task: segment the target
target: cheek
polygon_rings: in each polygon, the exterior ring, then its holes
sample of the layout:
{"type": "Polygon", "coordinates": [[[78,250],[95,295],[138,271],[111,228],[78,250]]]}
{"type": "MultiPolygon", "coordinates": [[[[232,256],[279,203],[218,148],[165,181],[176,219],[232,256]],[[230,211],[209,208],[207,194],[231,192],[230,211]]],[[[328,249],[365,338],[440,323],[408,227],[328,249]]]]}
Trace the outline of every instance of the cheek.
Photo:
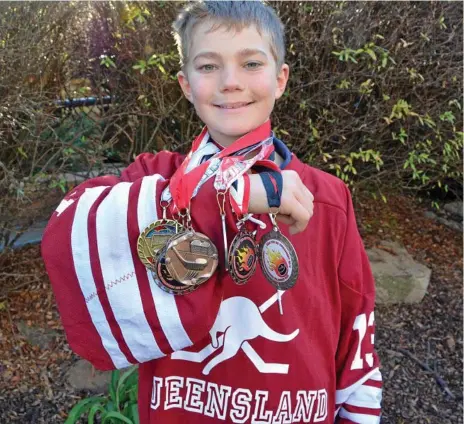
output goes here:
{"type": "Polygon", "coordinates": [[[276,88],[276,84],[273,79],[266,75],[261,77],[255,78],[250,86],[256,95],[258,95],[262,98],[269,98],[273,100],[276,88]]]}
{"type": "Polygon", "coordinates": [[[210,78],[199,78],[197,79],[192,79],[191,84],[192,94],[195,100],[199,102],[205,102],[209,101],[214,93],[214,81],[210,78]]]}

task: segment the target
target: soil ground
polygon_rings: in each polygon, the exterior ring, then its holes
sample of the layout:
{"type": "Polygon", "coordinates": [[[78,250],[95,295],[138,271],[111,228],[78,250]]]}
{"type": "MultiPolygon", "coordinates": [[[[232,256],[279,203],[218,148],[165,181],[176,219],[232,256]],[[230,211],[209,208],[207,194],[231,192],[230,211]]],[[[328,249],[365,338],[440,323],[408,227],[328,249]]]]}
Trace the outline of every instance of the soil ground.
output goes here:
{"type": "MultiPolygon", "coordinates": [[[[421,303],[413,305],[378,305],[376,312],[377,329],[376,344],[381,361],[384,381],[383,423],[394,424],[416,423],[451,424],[462,423],[463,359],[463,300],[462,267],[463,241],[462,234],[424,217],[425,206],[413,198],[394,196],[385,204],[370,200],[358,201],[356,208],[361,233],[367,247],[381,246],[384,240],[396,240],[403,244],[414,258],[432,269],[432,278],[427,295],[421,303]],[[442,379],[451,396],[437,382],[432,372],[424,370],[418,362],[425,364],[442,379]]],[[[0,271],[0,423],[63,423],[72,405],[89,393],[75,391],[67,386],[64,377],[67,369],[77,358],[69,349],[64,336],[52,293],[41,259],[39,246],[30,246],[9,254],[0,271]],[[42,347],[30,344],[23,335],[25,328],[42,328],[55,335],[42,347]]]]}

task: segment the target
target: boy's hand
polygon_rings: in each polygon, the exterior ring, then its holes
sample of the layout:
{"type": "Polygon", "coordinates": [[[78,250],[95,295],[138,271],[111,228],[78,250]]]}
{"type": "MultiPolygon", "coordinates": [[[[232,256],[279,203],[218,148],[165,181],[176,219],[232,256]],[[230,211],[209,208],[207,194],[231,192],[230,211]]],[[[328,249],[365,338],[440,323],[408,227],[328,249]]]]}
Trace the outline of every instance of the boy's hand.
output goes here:
{"type": "MultiPolygon", "coordinates": [[[[278,220],[290,226],[290,233],[294,234],[304,230],[313,214],[313,202],[314,198],[312,194],[302,182],[298,174],[292,170],[282,171],[283,183],[283,190],[281,200],[280,212],[277,216],[278,220]]],[[[250,193],[249,212],[255,214],[269,213],[269,208],[265,189],[260,176],[257,174],[249,175],[250,179],[250,193]]]]}

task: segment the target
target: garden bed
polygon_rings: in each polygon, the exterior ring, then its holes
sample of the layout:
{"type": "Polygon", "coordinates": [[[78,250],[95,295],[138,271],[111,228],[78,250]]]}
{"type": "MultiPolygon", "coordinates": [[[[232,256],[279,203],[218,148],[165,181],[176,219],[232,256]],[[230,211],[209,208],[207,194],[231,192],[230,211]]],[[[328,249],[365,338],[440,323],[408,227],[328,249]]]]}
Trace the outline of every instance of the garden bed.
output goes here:
{"type": "MultiPolygon", "coordinates": [[[[451,424],[462,423],[462,353],[462,234],[424,217],[426,208],[412,199],[404,197],[392,197],[387,204],[367,200],[357,205],[357,213],[362,225],[361,232],[367,246],[372,247],[387,239],[402,242],[414,257],[432,269],[432,278],[427,295],[420,304],[379,306],[376,313],[377,327],[376,346],[381,359],[384,382],[383,423],[424,423],[451,424]],[[451,396],[437,382],[432,372],[424,370],[418,362],[423,363],[442,378],[451,396]]],[[[67,413],[76,402],[89,393],[74,391],[66,385],[65,372],[77,358],[69,349],[64,336],[49,283],[41,260],[39,246],[30,246],[9,254],[0,274],[0,319],[1,323],[0,344],[0,422],[41,423],[51,424],[64,422],[67,413]],[[27,329],[43,329],[35,341],[41,346],[31,344],[27,329]]]]}

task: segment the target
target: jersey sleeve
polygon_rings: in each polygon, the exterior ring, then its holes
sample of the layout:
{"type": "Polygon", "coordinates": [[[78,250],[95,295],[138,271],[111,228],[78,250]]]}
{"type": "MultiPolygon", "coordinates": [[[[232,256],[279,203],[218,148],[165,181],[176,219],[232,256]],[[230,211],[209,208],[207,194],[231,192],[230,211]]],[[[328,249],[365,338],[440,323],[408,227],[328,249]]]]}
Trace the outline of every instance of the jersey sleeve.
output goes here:
{"type": "MultiPolygon", "coordinates": [[[[81,184],[67,194],[49,220],[42,242],[42,254],[55,296],[63,325],[70,346],[77,354],[91,362],[98,370],[120,368],[162,357],[191,345],[206,335],[213,324],[219,309],[223,288],[217,272],[196,291],[185,296],[176,296],[165,292],[156,285],[151,274],[139,259],[137,253],[137,240],[140,233],[160,216],[159,200],[162,191],[169,182],[170,175],[175,168],[174,157],[167,152],[154,155],[142,154],[119,177],[109,176],[93,178],[81,184]]],[[[192,218],[195,229],[211,236],[222,256],[219,238],[220,219],[213,187],[211,182],[203,187],[192,206],[192,218]]],[[[233,221],[229,207],[227,211],[229,223],[233,221]]]]}
{"type": "Polygon", "coordinates": [[[337,375],[336,408],[335,422],[345,424],[349,423],[372,424],[380,422],[382,390],[382,381],[377,354],[374,349],[375,322],[374,317],[375,293],[375,284],[372,274],[369,261],[357,228],[351,197],[346,187],[347,208],[347,221],[343,248],[338,270],[340,289],[340,296],[342,308],[341,315],[341,329],[336,358],[337,375]]]}

